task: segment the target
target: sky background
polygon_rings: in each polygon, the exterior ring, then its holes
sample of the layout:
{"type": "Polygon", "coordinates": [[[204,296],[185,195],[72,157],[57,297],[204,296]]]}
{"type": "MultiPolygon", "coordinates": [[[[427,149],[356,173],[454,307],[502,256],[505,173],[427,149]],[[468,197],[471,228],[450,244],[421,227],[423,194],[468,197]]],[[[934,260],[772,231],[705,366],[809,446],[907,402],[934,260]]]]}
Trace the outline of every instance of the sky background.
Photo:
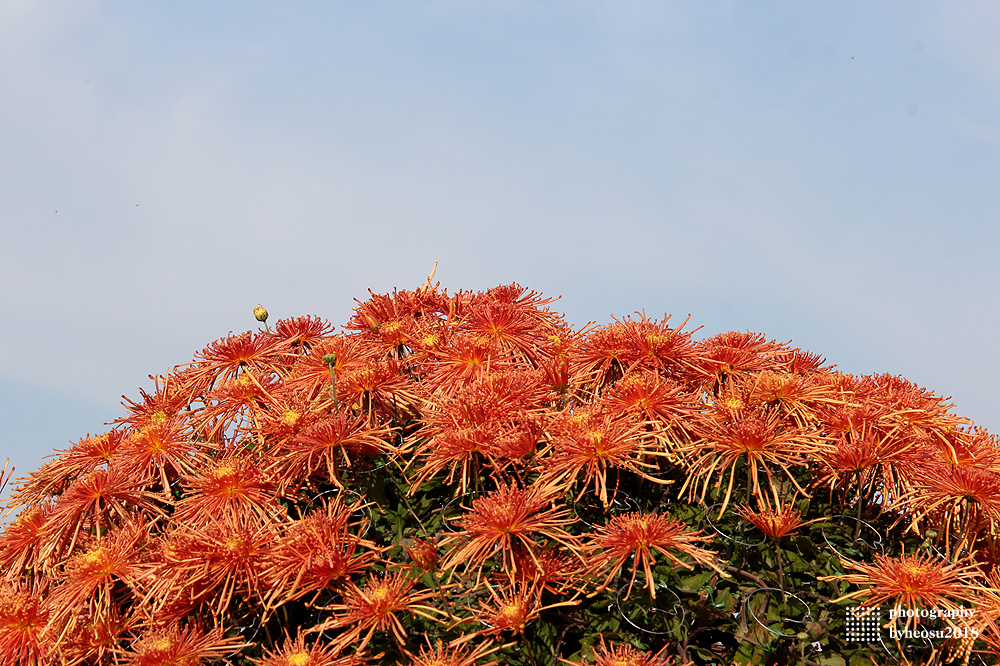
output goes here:
{"type": "Polygon", "coordinates": [[[256,327],[251,308],[263,302],[273,319],[315,313],[340,326],[367,292],[419,287],[436,261],[442,286],[452,291],[516,282],[561,300],[555,305],[576,326],[642,311],[703,327],[698,336],[749,329],[823,355],[845,373],[898,373],[957,403],[955,411],[994,431],[1000,428],[1000,347],[997,343],[1000,260],[1000,2],[132,2],[4,0],[0,7],[0,459],[10,456],[19,476],[124,412],[119,401],[222,336],[256,327]]]}

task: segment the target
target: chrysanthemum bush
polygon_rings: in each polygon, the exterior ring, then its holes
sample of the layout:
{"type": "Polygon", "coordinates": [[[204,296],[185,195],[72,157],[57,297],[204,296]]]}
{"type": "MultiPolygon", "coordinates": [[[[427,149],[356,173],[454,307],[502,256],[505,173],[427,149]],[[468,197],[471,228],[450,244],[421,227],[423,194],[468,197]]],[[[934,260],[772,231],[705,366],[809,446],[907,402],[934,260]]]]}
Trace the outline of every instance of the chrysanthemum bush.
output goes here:
{"type": "Polygon", "coordinates": [[[368,663],[422,666],[559,665],[995,663],[1000,646],[1000,540],[1000,448],[996,438],[952,413],[950,403],[900,377],[842,375],[815,355],[753,333],[733,332],[697,338],[688,326],[641,315],[574,330],[543,296],[515,285],[451,294],[429,283],[416,290],[369,297],[340,332],[314,315],[285,319],[250,332],[222,338],[124,404],[125,414],[105,433],[86,437],[19,482],[9,501],[0,548],[0,663],[7,665],[165,665],[351,666],[368,663]],[[855,606],[881,606],[880,641],[854,635],[849,623],[855,606]]]}

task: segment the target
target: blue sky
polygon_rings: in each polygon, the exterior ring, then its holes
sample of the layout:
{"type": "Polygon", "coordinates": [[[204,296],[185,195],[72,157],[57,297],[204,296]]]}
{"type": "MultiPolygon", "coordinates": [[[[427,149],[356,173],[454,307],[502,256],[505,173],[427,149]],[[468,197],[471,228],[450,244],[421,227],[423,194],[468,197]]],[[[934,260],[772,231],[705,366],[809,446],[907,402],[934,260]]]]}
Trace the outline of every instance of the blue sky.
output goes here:
{"type": "Polygon", "coordinates": [[[562,300],[556,305],[577,325],[635,312],[690,319],[704,334],[750,329],[824,355],[846,373],[899,373],[958,403],[955,411],[988,428],[1000,428],[1000,348],[997,344],[1000,216],[1000,4],[989,2],[618,2],[83,2],[8,0],[0,4],[0,311],[5,316],[0,335],[0,450],[25,474],[49,454],[121,415],[120,400],[220,336],[255,326],[250,309],[262,301],[275,318],[313,313],[341,325],[366,292],[417,287],[438,260],[438,277],[449,290],[478,289],[514,281],[562,300]]]}

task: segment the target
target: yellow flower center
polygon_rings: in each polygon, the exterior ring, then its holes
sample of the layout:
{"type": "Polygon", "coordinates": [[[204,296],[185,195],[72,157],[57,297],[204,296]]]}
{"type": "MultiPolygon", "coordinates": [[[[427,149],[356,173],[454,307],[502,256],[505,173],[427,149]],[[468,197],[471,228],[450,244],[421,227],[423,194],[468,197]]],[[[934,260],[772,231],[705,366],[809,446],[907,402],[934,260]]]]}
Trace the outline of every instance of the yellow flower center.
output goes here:
{"type": "Polygon", "coordinates": [[[168,637],[163,637],[153,641],[149,644],[152,649],[159,650],[166,650],[173,646],[173,641],[168,637]]]}
{"type": "Polygon", "coordinates": [[[218,478],[231,478],[235,475],[236,471],[234,467],[230,464],[226,464],[220,466],[216,468],[214,475],[218,478]]]}
{"type": "Polygon", "coordinates": [[[519,604],[510,603],[502,608],[500,614],[503,619],[509,623],[514,624],[520,623],[523,615],[523,610],[519,604]]]}

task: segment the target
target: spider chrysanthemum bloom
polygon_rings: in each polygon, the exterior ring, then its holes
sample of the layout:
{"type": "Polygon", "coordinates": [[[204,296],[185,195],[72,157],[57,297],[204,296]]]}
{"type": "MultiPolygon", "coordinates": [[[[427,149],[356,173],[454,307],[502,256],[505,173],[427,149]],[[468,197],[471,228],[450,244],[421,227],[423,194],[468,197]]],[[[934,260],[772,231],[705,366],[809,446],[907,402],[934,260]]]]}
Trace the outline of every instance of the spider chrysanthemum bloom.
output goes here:
{"type": "Polygon", "coordinates": [[[113,430],[97,436],[87,436],[67,450],[57,452],[62,454],[46,464],[39,470],[31,475],[30,481],[16,492],[17,504],[35,503],[51,495],[52,491],[99,468],[106,467],[122,444],[127,432],[122,430],[113,430]]]}
{"type": "MultiPolygon", "coordinates": [[[[840,575],[821,579],[838,579],[863,588],[836,599],[834,603],[849,599],[860,599],[864,606],[878,606],[888,603],[895,607],[911,610],[932,609],[958,611],[963,604],[976,605],[977,601],[974,584],[982,578],[980,568],[967,557],[952,563],[928,553],[894,557],[876,555],[872,564],[845,561],[844,565],[860,573],[840,575]]],[[[917,614],[907,619],[907,626],[914,622],[920,622],[917,614]]]]}
{"type": "Polygon", "coordinates": [[[981,532],[995,534],[1000,525],[1000,474],[994,471],[968,465],[952,465],[933,463],[921,467],[921,474],[915,475],[913,487],[899,502],[912,513],[914,525],[926,517],[934,524],[944,529],[946,546],[950,549],[958,551],[976,540],[981,532]]]}
{"type": "Polygon", "coordinates": [[[115,663],[107,657],[114,655],[122,641],[129,638],[140,619],[134,615],[122,617],[114,605],[109,612],[96,609],[77,610],[71,621],[76,624],[66,634],[60,645],[60,656],[65,664],[94,664],[115,663]]]}
{"type": "Polygon", "coordinates": [[[293,523],[284,535],[279,538],[264,558],[264,585],[270,591],[265,597],[267,607],[276,607],[312,592],[318,592],[352,574],[360,573],[373,563],[380,551],[374,544],[353,534],[351,529],[358,529],[356,513],[361,507],[361,502],[346,504],[338,500],[329,504],[324,511],[316,511],[293,523]]]}
{"type": "Polygon", "coordinates": [[[609,573],[599,589],[606,589],[625,563],[632,558],[632,572],[628,590],[630,594],[638,570],[641,565],[645,576],[645,582],[652,598],[656,596],[652,570],[658,553],[674,564],[691,569],[693,564],[680,558],[684,555],[694,563],[708,566],[720,572],[715,554],[700,545],[713,541],[711,537],[689,528],[683,521],[655,513],[632,512],[613,517],[606,525],[598,527],[591,537],[586,549],[593,574],[607,569],[609,573]]]}
{"type": "Polygon", "coordinates": [[[487,632],[492,635],[496,635],[506,631],[518,634],[522,634],[528,622],[538,617],[539,601],[539,596],[537,591],[526,585],[515,585],[510,588],[504,587],[498,591],[487,584],[492,598],[492,604],[482,604],[480,616],[489,627],[487,632]]]}
{"type": "Polygon", "coordinates": [[[917,465],[928,454],[912,430],[889,429],[863,424],[859,428],[838,434],[821,458],[823,466],[816,475],[814,485],[828,487],[831,493],[839,488],[845,495],[854,494],[862,504],[869,498],[879,495],[883,504],[895,502],[912,487],[914,478],[918,475],[917,465]]]}
{"type": "Polygon", "coordinates": [[[559,315],[539,308],[537,304],[512,299],[487,297],[473,299],[461,324],[462,331],[484,336],[492,340],[503,350],[513,352],[522,361],[536,366],[551,354],[548,343],[550,336],[565,332],[568,328],[559,315]]]}
{"type": "Polygon", "coordinates": [[[493,468],[523,458],[535,450],[537,442],[544,438],[536,421],[537,415],[545,413],[545,403],[549,393],[540,373],[523,371],[494,371],[480,380],[476,380],[453,395],[433,397],[426,403],[424,414],[425,428],[421,430],[415,456],[411,464],[420,463],[411,487],[414,491],[425,481],[447,470],[447,484],[458,478],[463,492],[470,486],[477,486],[486,463],[493,468]]]}
{"type": "Polygon", "coordinates": [[[36,569],[40,563],[40,555],[46,542],[46,524],[52,513],[53,508],[51,503],[47,502],[26,508],[8,525],[0,538],[0,570],[12,573],[21,571],[25,568],[36,569]]]}
{"type": "MultiPolygon", "coordinates": [[[[684,666],[692,662],[685,662],[685,664],[676,664],[673,658],[663,655],[663,651],[656,653],[639,650],[628,644],[612,644],[610,648],[605,644],[603,636],[600,636],[600,645],[593,648],[594,666],[684,666]]],[[[579,664],[582,662],[570,662],[566,660],[560,660],[567,664],[579,664]]]]}
{"type": "Polygon", "coordinates": [[[628,318],[596,329],[581,341],[571,364],[573,374],[586,378],[585,383],[591,390],[610,384],[635,369],[651,369],[670,376],[694,372],[693,363],[697,358],[691,339],[693,332],[681,332],[687,320],[675,329],[668,325],[670,315],[665,315],[663,321],[649,320],[644,313],[639,313],[639,321],[628,318]]]}
{"type": "Polygon", "coordinates": [[[330,366],[323,359],[332,356],[337,359],[332,366],[335,377],[339,380],[344,373],[376,357],[376,351],[357,338],[340,335],[333,335],[315,343],[308,355],[299,357],[290,370],[290,376],[285,380],[284,387],[310,399],[315,398],[315,407],[326,409],[332,407],[330,366]]]}
{"type": "Polygon", "coordinates": [[[801,514],[791,503],[783,505],[779,504],[774,508],[766,507],[759,511],[754,511],[746,506],[737,506],[737,512],[745,519],[756,527],[767,536],[773,539],[778,539],[795,532],[800,528],[823,518],[803,522],[801,514]]]}
{"type": "Polygon", "coordinates": [[[646,371],[626,376],[613,385],[601,398],[601,402],[612,414],[631,414],[650,421],[656,420],[669,424],[694,411],[698,404],[694,395],[686,390],[681,383],[663,377],[656,372],[646,371]]]}
{"type": "Polygon", "coordinates": [[[130,473],[144,478],[151,477],[159,480],[165,496],[170,499],[170,481],[182,473],[192,471],[197,463],[203,461],[205,457],[193,440],[187,420],[179,417],[165,418],[151,423],[128,436],[123,443],[115,457],[115,463],[130,473]]]}
{"type": "Polygon", "coordinates": [[[491,372],[510,368],[513,364],[510,354],[502,350],[494,340],[486,336],[470,333],[452,336],[450,346],[442,350],[428,366],[430,371],[426,379],[422,382],[431,392],[442,395],[453,395],[469,385],[478,378],[486,377],[491,372]]]}
{"type": "Polygon", "coordinates": [[[116,650],[124,666],[184,666],[201,664],[210,659],[223,659],[234,654],[246,645],[239,638],[225,638],[221,629],[217,628],[207,632],[189,626],[182,629],[178,625],[163,629],[155,629],[147,632],[131,644],[129,650],[116,650]]]}
{"type": "Polygon", "coordinates": [[[256,371],[263,374],[279,372],[289,362],[295,358],[295,354],[287,351],[285,341],[261,332],[247,332],[240,335],[223,338],[212,343],[196,356],[196,361],[189,365],[187,379],[194,386],[200,387],[202,391],[210,389],[214,384],[235,378],[239,373],[248,370],[256,371]]]}
{"type": "MultiPolygon", "coordinates": [[[[701,485],[699,499],[703,500],[712,479],[719,477],[716,485],[720,485],[728,474],[728,482],[719,515],[725,512],[731,498],[735,480],[738,475],[737,464],[742,460],[746,466],[748,494],[766,501],[760,482],[761,471],[770,482],[774,474],[773,467],[779,468],[801,494],[808,496],[793,475],[792,469],[803,465],[826,448],[816,433],[803,431],[791,423],[783,422],[780,414],[773,411],[739,413],[734,419],[707,418],[700,429],[701,439],[685,447],[688,458],[688,475],[681,492],[689,487],[693,496],[701,485]]],[[[776,503],[778,499],[772,480],[771,488],[776,503]]]]}
{"type": "Polygon", "coordinates": [[[519,547],[515,548],[514,559],[517,569],[513,576],[497,575],[497,579],[529,583],[557,595],[563,595],[569,590],[578,587],[586,567],[581,561],[557,545],[551,545],[541,549],[536,553],[530,553],[519,547]]]}
{"type": "Polygon", "coordinates": [[[702,382],[706,387],[716,391],[725,386],[732,381],[744,379],[752,373],[779,367],[777,357],[788,350],[788,343],[779,343],[759,333],[731,331],[713,336],[701,341],[697,346],[700,357],[698,362],[699,370],[704,376],[702,382]]]}
{"type": "Polygon", "coordinates": [[[538,586],[528,583],[515,583],[495,587],[487,581],[485,585],[490,594],[490,601],[480,603],[479,610],[467,608],[477,614],[473,617],[487,626],[485,629],[466,634],[463,638],[458,639],[452,644],[462,644],[479,636],[487,636],[498,638],[505,634],[515,634],[523,636],[526,626],[540,617],[543,612],[552,608],[575,605],[579,602],[575,600],[559,602],[543,606],[541,598],[542,591],[538,586]]]}
{"type": "Polygon", "coordinates": [[[453,646],[445,647],[439,638],[434,647],[426,646],[421,647],[418,655],[409,655],[410,660],[406,666],[493,666],[497,663],[494,659],[486,662],[479,661],[500,649],[499,645],[482,644],[470,649],[464,646],[453,646]]]}
{"type": "Polygon", "coordinates": [[[81,606],[88,606],[99,614],[103,612],[110,613],[112,604],[130,596],[140,576],[138,561],[140,557],[139,546],[147,536],[149,525],[132,524],[93,541],[85,551],[74,554],[65,564],[59,585],[52,591],[51,598],[53,606],[59,609],[55,616],[60,619],[76,614],[81,606]]]}
{"type": "Polygon", "coordinates": [[[475,499],[471,510],[457,522],[461,530],[442,539],[442,546],[458,544],[445,558],[441,568],[450,570],[462,564],[468,570],[473,568],[479,573],[487,560],[496,553],[500,556],[506,573],[511,574],[516,571],[515,546],[523,547],[528,553],[535,553],[539,548],[538,538],[558,543],[575,553],[578,548],[576,539],[562,528],[573,522],[567,508],[552,506],[561,493],[555,485],[538,483],[526,489],[521,489],[511,484],[503,484],[484,497],[475,499]]]}
{"type": "Polygon", "coordinates": [[[367,417],[338,414],[330,418],[322,419],[304,428],[283,446],[272,467],[283,479],[285,485],[315,476],[324,476],[319,472],[325,472],[325,479],[342,487],[339,470],[352,467],[360,456],[374,456],[381,453],[393,455],[399,450],[389,442],[392,432],[389,428],[369,428],[367,417]]]}
{"type": "Polygon", "coordinates": [[[648,456],[665,455],[658,445],[658,440],[644,435],[638,424],[621,419],[615,420],[608,416],[591,415],[578,417],[574,415],[565,419],[555,430],[553,438],[553,452],[544,462],[543,478],[568,488],[578,481],[579,491],[576,497],[577,502],[590,487],[606,507],[608,503],[608,476],[610,470],[623,469],[645,476],[645,471],[656,467],[642,460],[648,456]]]}
{"type": "Polygon", "coordinates": [[[801,427],[805,427],[809,423],[816,421],[816,409],[818,405],[836,404],[842,402],[834,388],[826,383],[814,381],[811,377],[799,375],[788,371],[765,370],[752,378],[748,397],[756,404],[775,406],[790,417],[801,427]]]}
{"type": "Polygon", "coordinates": [[[808,521],[803,521],[800,512],[790,503],[783,506],[779,503],[773,508],[767,506],[759,511],[754,511],[746,506],[738,507],[737,512],[746,520],[756,527],[773,541],[778,570],[779,587],[783,590],[785,589],[784,575],[784,567],[780,544],[781,538],[795,532],[802,527],[824,518],[819,518],[808,521]]]}
{"type": "Polygon", "coordinates": [[[152,501],[156,497],[151,493],[142,489],[144,480],[134,478],[117,466],[106,469],[97,469],[74,482],[56,502],[50,519],[46,521],[46,545],[42,556],[46,557],[72,550],[81,534],[101,533],[119,524],[127,524],[136,515],[148,518],[161,517],[163,513],[152,501]]]}
{"type": "Polygon", "coordinates": [[[182,525],[158,543],[158,549],[150,554],[146,572],[145,601],[153,601],[156,609],[188,604],[194,607],[207,602],[214,617],[219,617],[228,609],[235,598],[249,601],[264,594],[267,589],[262,583],[265,578],[265,567],[277,538],[277,526],[270,522],[230,519],[220,522],[209,519],[208,525],[182,525]]]}
{"type": "Polygon", "coordinates": [[[15,666],[48,666],[51,662],[50,653],[53,647],[52,642],[53,637],[46,634],[51,613],[50,603],[40,595],[40,589],[36,583],[27,590],[25,585],[6,582],[0,583],[0,664],[15,666]]]}
{"type": "Polygon", "coordinates": [[[301,353],[307,352],[325,338],[331,335],[333,327],[327,320],[311,315],[307,315],[279,320],[274,326],[274,337],[281,339],[290,347],[301,353]]]}
{"type": "Polygon", "coordinates": [[[304,635],[299,633],[294,642],[287,637],[282,648],[274,651],[266,649],[263,658],[251,660],[258,666],[359,666],[365,662],[356,655],[340,655],[341,648],[318,641],[307,647],[305,643],[304,635]]]}
{"type": "Polygon", "coordinates": [[[205,406],[199,410],[195,422],[195,429],[205,441],[215,442],[229,432],[249,433],[259,421],[259,417],[267,408],[275,403],[272,393],[280,384],[278,378],[272,374],[264,374],[250,370],[226,381],[205,394],[202,398],[205,406]]]}
{"type": "Polygon", "coordinates": [[[389,417],[401,418],[405,416],[419,414],[420,397],[414,390],[413,382],[404,375],[401,365],[395,359],[386,361],[369,361],[359,367],[345,372],[343,377],[337,379],[337,391],[345,405],[354,407],[368,416],[370,424],[374,425],[373,411],[377,410],[389,417]]]}
{"type": "Polygon", "coordinates": [[[249,515],[261,518],[278,515],[283,511],[276,496],[276,483],[263,461],[257,459],[250,450],[231,453],[220,459],[204,466],[197,471],[182,477],[181,482],[187,492],[186,496],[178,502],[173,518],[178,521],[191,521],[203,524],[208,517],[237,519],[249,515]]]}
{"type": "Polygon", "coordinates": [[[388,632],[399,645],[405,645],[407,632],[398,614],[415,614],[425,618],[435,620],[446,613],[424,603],[439,594],[437,590],[413,591],[418,579],[409,578],[406,571],[397,571],[382,577],[370,576],[364,588],[351,584],[343,593],[343,603],[326,606],[323,610],[333,611],[335,616],[309,629],[310,633],[321,632],[331,629],[346,629],[333,643],[340,649],[359,642],[358,652],[363,651],[376,631],[388,632]]]}

